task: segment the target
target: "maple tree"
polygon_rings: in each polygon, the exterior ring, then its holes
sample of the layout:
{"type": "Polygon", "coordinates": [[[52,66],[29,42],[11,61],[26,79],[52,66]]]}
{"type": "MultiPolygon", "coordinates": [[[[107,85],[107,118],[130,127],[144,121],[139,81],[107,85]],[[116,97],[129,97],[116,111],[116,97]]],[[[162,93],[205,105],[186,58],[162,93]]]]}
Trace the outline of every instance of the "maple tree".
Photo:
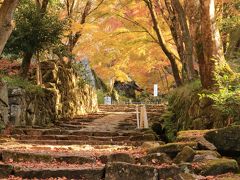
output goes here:
{"type": "MultiPolygon", "coordinates": [[[[206,32],[202,33],[201,26],[204,27],[207,23],[203,24],[201,20],[205,18],[201,16],[201,11],[204,6],[197,0],[184,1],[174,0],[161,0],[157,1],[147,0],[122,1],[116,0],[111,1],[97,0],[96,1],[88,0],[83,1],[77,0],[65,0],[60,2],[54,1],[40,1],[34,1],[40,10],[43,5],[42,13],[47,12],[48,2],[52,3],[56,7],[51,10],[51,13],[59,11],[59,19],[64,19],[69,22],[69,26],[61,40],[60,46],[53,52],[57,54],[59,58],[69,57],[70,61],[79,60],[83,57],[89,57],[94,70],[108,83],[118,80],[125,81],[135,80],[143,87],[150,90],[153,83],[159,83],[162,90],[167,92],[174,84],[178,86],[198,78],[198,72],[199,70],[203,85],[203,76],[214,78],[215,68],[206,73],[202,69],[211,69],[209,63],[204,65],[203,55],[207,50],[201,51],[204,45],[203,36],[211,31],[203,28],[206,32]],[[206,66],[209,68],[202,68],[206,66]]],[[[237,41],[233,42],[233,38],[225,38],[225,36],[231,37],[234,31],[230,31],[232,24],[225,18],[234,17],[238,14],[237,0],[233,2],[227,1],[216,1],[214,5],[217,9],[216,14],[223,18],[214,22],[216,29],[219,25],[224,41],[218,40],[224,46],[223,50],[229,55],[233,48],[236,52],[237,41]],[[234,9],[234,12],[226,15],[226,9],[234,9]],[[223,11],[218,10],[223,8],[223,11]]],[[[208,84],[214,84],[213,80],[208,84]]],[[[210,55],[209,57],[204,59],[211,59],[210,55]]]]}

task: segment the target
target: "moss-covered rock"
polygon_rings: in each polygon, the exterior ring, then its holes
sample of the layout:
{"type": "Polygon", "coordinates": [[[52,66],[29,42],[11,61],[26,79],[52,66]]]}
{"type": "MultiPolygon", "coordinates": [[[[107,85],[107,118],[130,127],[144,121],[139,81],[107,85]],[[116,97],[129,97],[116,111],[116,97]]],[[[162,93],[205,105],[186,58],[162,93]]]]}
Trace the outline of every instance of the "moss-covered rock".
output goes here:
{"type": "Polygon", "coordinates": [[[158,147],[161,145],[166,144],[162,141],[148,141],[144,142],[141,146],[141,148],[145,149],[146,150],[158,147]]]}
{"type": "Polygon", "coordinates": [[[197,143],[195,142],[178,142],[174,143],[170,143],[163,145],[161,145],[158,147],[151,149],[148,150],[148,153],[154,153],[163,152],[174,156],[175,155],[181,151],[182,151],[184,147],[188,146],[194,149],[197,149],[197,143]]]}
{"type": "Polygon", "coordinates": [[[188,146],[185,146],[182,151],[178,153],[174,160],[175,163],[187,162],[191,162],[193,159],[196,153],[193,149],[188,146]]]}
{"type": "Polygon", "coordinates": [[[209,141],[215,145],[218,151],[234,153],[235,152],[240,153],[240,126],[230,126],[232,127],[228,127],[211,131],[207,133],[206,132],[205,138],[209,141]]]}
{"type": "Polygon", "coordinates": [[[236,161],[231,159],[225,159],[224,158],[220,159],[208,160],[198,163],[192,164],[193,169],[195,173],[206,176],[211,175],[217,175],[232,172],[236,173],[239,169],[238,165],[236,161]]]}

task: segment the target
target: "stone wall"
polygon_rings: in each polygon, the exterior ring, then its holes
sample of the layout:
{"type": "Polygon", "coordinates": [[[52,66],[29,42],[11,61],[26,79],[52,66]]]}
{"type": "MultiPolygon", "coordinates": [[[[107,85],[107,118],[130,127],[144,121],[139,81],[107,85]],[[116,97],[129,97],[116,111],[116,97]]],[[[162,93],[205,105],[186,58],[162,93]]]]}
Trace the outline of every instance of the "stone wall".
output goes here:
{"type": "Polygon", "coordinates": [[[96,91],[95,93],[95,88],[88,84],[84,82],[84,80],[78,75],[79,73],[74,70],[71,65],[65,63],[60,61],[46,61],[41,64],[43,76],[43,82],[46,88],[51,91],[56,95],[56,110],[58,118],[72,118],[76,116],[94,112],[98,111],[97,96],[96,91]]]}
{"type": "MultiPolygon", "coordinates": [[[[66,119],[73,118],[77,116],[98,111],[97,96],[95,88],[83,82],[81,77],[79,77],[78,73],[73,69],[71,65],[58,61],[47,61],[41,63],[41,66],[43,78],[43,87],[41,92],[34,92],[17,87],[13,87],[1,86],[0,91],[0,121],[5,122],[1,124],[7,124],[8,120],[12,124],[19,126],[31,125],[38,126],[48,125],[59,119],[66,119]]],[[[31,79],[35,79],[35,75],[33,74],[31,79]]]]}
{"type": "Polygon", "coordinates": [[[48,125],[56,120],[56,111],[55,107],[56,101],[56,97],[54,93],[44,88],[42,93],[34,93],[28,92],[25,90],[21,88],[9,88],[8,93],[9,91],[9,119],[10,123],[15,125],[18,126],[26,126],[24,125],[30,126],[34,125],[35,126],[43,126],[48,125]]]}

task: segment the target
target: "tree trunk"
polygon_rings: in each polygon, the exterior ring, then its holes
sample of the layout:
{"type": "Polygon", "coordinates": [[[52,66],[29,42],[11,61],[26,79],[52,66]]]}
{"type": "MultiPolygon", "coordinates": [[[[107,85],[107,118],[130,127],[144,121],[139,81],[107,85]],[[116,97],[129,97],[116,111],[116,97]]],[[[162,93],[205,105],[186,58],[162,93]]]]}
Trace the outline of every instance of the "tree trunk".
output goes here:
{"type": "Polygon", "coordinates": [[[201,6],[201,38],[202,50],[200,53],[201,59],[199,59],[199,64],[201,79],[202,86],[207,89],[211,89],[216,87],[216,75],[226,73],[232,73],[231,69],[230,68],[226,62],[225,59],[219,31],[216,24],[215,9],[215,0],[200,0],[201,6]]]}
{"type": "Polygon", "coordinates": [[[2,5],[0,9],[0,56],[8,39],[12,32],[13,28],[12,22],[13,14],[17,6],[19,0],[5,0],[2,5]]]}
{"type": "Polygon", "coordinates": [[[21,67],[20,74],[24,79],[26,79],[28,74],[31,62],[31,60],[33,56],[34,53],[30,52],[28,52],[24,54],[24,58],[23,58],[21,67]]]}
{"type": "Polygon", "coordinates": [[[196,57],[194,57],[193,48],[193,43],[190,35],[189,28],[187,22],[186,16],[183,8],[179,0],[172,0],[172,3],[178,19],[181,29],[181,33],[183,44],[184,49],[183,52],[183,57],[184,59],[182,60],[186,66],[185,68],[187,75],[188,80],[191,81],[196,78],[196,76],[194,68],[194,59],[196,62],[196,57]]]}
{"type": "MultiPolygon", "coordinates": [[[[82,35],[82,31],[81,30],[75,33],[76,34],[70,33],[69,38],[69,45],[68,43],[69,49],[69,51],[72,55],[75,46],[82,35]]],[[[86,23],[87,16],[88,16],[91,10],[92,6],[92,0],[88,0],[84,8],[84,10],[81,17],[80,24],[82,25],[86,23]]],[[[72,5],[71,10],[67,10],[69,11],[68,16],[71,17],[73,12],[73,7],[72,5]]]]}
{"type": "Polygon", "coordinates": [[[172,68],[174,79],[176,83],[177,86],[181,86],[182,85],[182,81],[180,77],[179,70],[176,61],[177,61],[175,56],[174,55],[167,46],[161,31],[159,26],[155,10],[154,9],[153,5],[151,0],[144,0],[148,8],[152,19],[153,27],[154,30],[157,36],[158,42],[159,45],[169,60],[172,68]]]}

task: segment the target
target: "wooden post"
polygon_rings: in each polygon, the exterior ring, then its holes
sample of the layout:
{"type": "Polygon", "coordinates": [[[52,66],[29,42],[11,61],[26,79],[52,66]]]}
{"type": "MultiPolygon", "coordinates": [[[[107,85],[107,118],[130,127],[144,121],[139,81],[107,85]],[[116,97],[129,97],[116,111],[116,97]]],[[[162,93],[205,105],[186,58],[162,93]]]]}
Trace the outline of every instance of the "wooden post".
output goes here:
{"type": "Polygon", "coordinates": [[[146,109],[146,105],[142,105],[140,108],[140,127],[141,129],[145,128],[149,128],[148,122],[146,109]]]}
{"type": "Polygon", "coordinates": [[[140,128],[143,129],[144,127],[144,117],[143,106],[141,106],[140,109],[140,128]]]}
{"type": "Polygon", "coordinates": [[[144,105],[143,108],[143,116],[144,124],[144,128],[149,128],[147,116],[146,105],[144,105]]]}
{"type": "Polygon", "coordinates": [[[139,115],[139,111],[138,107],[139,109],[138,105],[136,105],[136,109],[137,123],[137,129],[141,128],[140,127],[139,115]]]}

